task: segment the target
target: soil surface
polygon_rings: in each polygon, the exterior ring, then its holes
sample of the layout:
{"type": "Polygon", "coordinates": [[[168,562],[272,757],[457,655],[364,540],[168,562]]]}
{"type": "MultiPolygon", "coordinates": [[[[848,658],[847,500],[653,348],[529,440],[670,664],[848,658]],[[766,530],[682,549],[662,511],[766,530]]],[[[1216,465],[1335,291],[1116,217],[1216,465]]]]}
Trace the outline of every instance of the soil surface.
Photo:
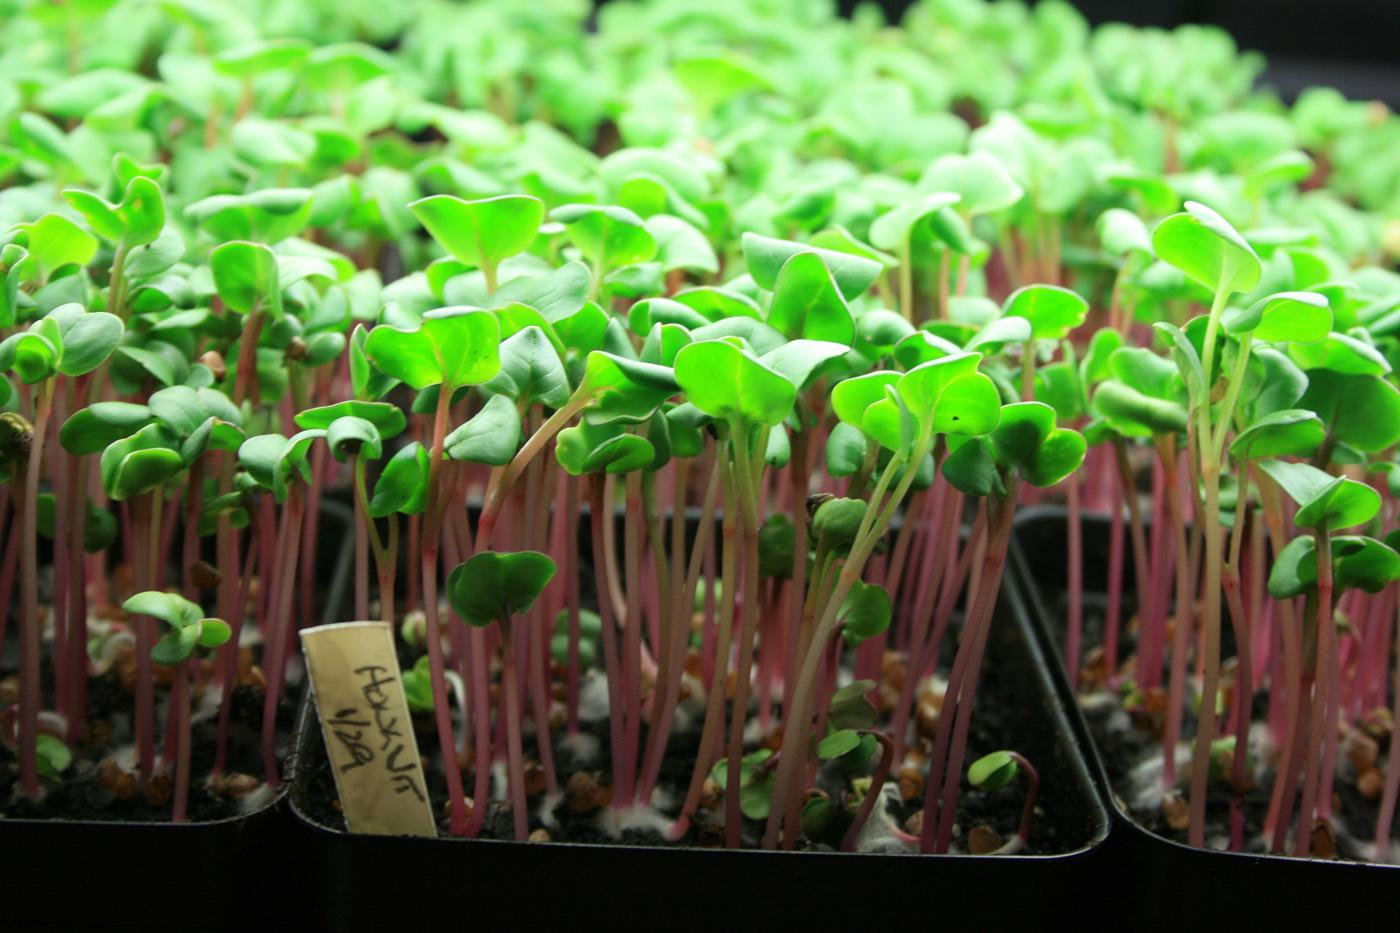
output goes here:
{"type": "MultiPolygon", "coordinates": [[[[1160,804],[1160,776],[1164,750],[1161,742],[1142,722],[1127,715],[1117,695],[1098,689],[1081,693],[1080,704],[1111,783],[1117,806],[1143,827],[1164,838],[1186,844],[1188,831],[1171,827],[1160,804]]],[[[1334,807],[1335,855],[1342,860],[1367,861],[1372,859],[1380,799],[1367,800],[1357,788],[1355,770],[1346,762],[1344,744],[1339,749],[1339,768],[1335,789],[1338,806],[1334,807]]],[[[1253,759],[1253,787],[1242,796],[1245,852],[1268,855],[1271,841],[1261,836],[1274,778],[1274,748],[1262,725],[1267,716],[1267,700],[1263,692],[1255,695],[1250,753],[1253,759]]],[[[1062,581],[1063,571],[1058,563],[1053,567],[1033,568],[1033,575],[1057,649],[1062,651],[1068,615],[1068,593],[1061,583],[1050,583],[1057,573],[1062,581]]],[[[1207,802],[1207,846],[1221,850],[1229,847],[1231,794],[1226,781],[1211,780],[1207,802]]],[[[1102,643],[1106,602],[1104,594],[1085,591],[1083,602],[1083,644],[1087,650],[1102,643]]],[[[1189,774],[1189,744],[1195,735],[1196,716],[1189,711],[1182,722],[1183,744],[1178,750],[1178,786],[1184,791],[1189,774]]],[[[1136,641],[1127,626],[1134,609],[1131,588],[1124,587],[1122,658],[1130,657],[1136,641]]],[[[1086,556],[1092,552],[1088,538],[1094,529],[1086,522],[1086,556]]],[[[1392,828],[1392,851],[1400,838],[1400,831],[1392,828]]],[[[1228,641],[1221,648],[1226,657],[1233,650],[1228,641]]],[[[1380,752],[1383,763],[1387,748],[1383,743],[1380,752]]],[[[1027,558],[1034,559],[1033,551],[1026,550],[1027,558]]],[[[1289,853],[1293,851],[1290,829],[1289,853]]]]}
{"type": "MultiPolygon", "coordinates": [[[[657,801],[670,801],[658,819],[645,828],[624,828],[618,836],[605,831],[597,811],[576,815],[561,801],[550,801],[548,826],[541,813],[543,794],[530,799],[530,830],[548,829],[551,842],[649,846],[722,846],[722,802],[718,814],[701,809],[688,835],[677,843],[666,840],[659,829],[677,813],[690,779],[699,735],[699,715],[690,729],[672,734],[658,787],[657,801]]],[[[1052,742],[1041,716],[1027,710],[1023,701],[1024,676],[998,656],[1006,648],[994,638],[980,684],[970,732],[966,763],[999,748],[1017,748],[1034,757],[1033,742],[1052,742]]],[[[1030,841],[1023,854],[1057,854],[1087,845],[1088,834],[1074,812],[1083,807],[1067,781],[1046,780],[1055,766],[1031,759],[1042,771],[1042,790],[1033,819],[1030,841]]],[[[994,792],[980,791],[963,782],[952,851],[966,853],[968,831],[982,823],[991,826],[1004,840],[1013,837],[1019,824],[1026,792],[1024,778],[994,792]]],[[[308,728],[300,748],[301,762],[294,799],[302,813],[322,827],[343,830],[336,790],[319,730],[308,728]]],[[[611,783],[607,720],[582,723],[582,730],[596,739],[599,751],[595,761],[580,763],[555,735],[555,759],[561,788],[575,769],[601,773],[603,784],[611,783]]],[[[448,838],[447,797],[435,731],[425,718],[418,722],[418,746],[427,763],[427,776],[440,836],[448,838]]],[[[511,814],[505,802],[494,799],[480,838],[513,839],[511,814]]],[[[900,826],[921,807],[921,798],[905,804],[894,794],[887,798],[887,819],[900,826]]],[[[756,846],[763,832],[762,822],[745,820],[744,846],[756,846]]],[[[913,852],[892,838],[875,850],[883,852],[913,852]]],[[[535,737],[526,725],[525,758],[536,758],[535,737]]],[[[803,837],[798,848],[830,851],[830,844],[812,844],[803,837]]],[[[946,674],[954,646],[950,638],[940,669],[946,674]]],[[[471,795],[473,776],[469,768],[463,776],[465,791],[471,795]]],[[[818,783],[826,788],[830,777],[823,772],[818,783]]],[[[1044,751],[1043,758],[1061,757],[1044,751]]],[[[999,617],[996,626],[1010,622],[999,617]]],[[[745,750],[758,747],[751,741],[745,750]]]]}
{"type": "MultiPolygon", "coordinates": [[[[127,799],[118,799],[99,779],[99,765],[104,759],[132,746],[133,695],[123,688],[116,668],[88,681],[88,738],[74,746],[72,766],[63,773],[61,782],[42,780],[47,791],[39,801],[31,801],[16,793],[18,762],[14,748],[0,744],[0,818],[55,820],[163,822],[170,820],[171,808],[168,799],[155,806],[142,791],[127,799]]],[[[191,780],[188,805],[189,822],[205,822],[241,816],[272,801],[251,805],[255,797],[238,798],[213,793],[205,784],[214,762],[217,738],[217,713],[192,723],[191,780]]],[[[260,739],[264,692],[242,684],[234,689],[224,775],[242,773],[263,781],[260,739]]],[[[302,690],[290,685],[279,702],[277,720],[278,748],[287,749],[295,723],[302,690]]],[[[165,724],[168,687],[157,687],[157,758],[165,724]]],[[[51,695],[52,685],[46,658],[44,673],[44,695],[51,695]]]]}

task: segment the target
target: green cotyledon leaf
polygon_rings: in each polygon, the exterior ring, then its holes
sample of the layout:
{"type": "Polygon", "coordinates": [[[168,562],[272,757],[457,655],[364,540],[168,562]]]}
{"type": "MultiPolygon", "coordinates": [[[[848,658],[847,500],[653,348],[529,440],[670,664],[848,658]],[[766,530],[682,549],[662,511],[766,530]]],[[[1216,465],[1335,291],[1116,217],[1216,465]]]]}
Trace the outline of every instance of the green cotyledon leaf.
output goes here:
{"type": "Polygon", "coordinates": [[[555,575],[557,565],[546,555],[535,551],[503,552],[486,551],[478,554],[458,566],[449,574],[447,586],[448,599],[454,611],[466,622],[474,626],[485,626],[495,622],[508,623],[514,615],[526,612],[555,575]]]}
{"type": "Polygon", "coordinates": [[[472,201],[441,193],[410,203],[409,208],[438,243],[451,255],[467,265],[494,271],[503,260],[524,251],[534,240],[544,218],[544,203],[535,197],[524,195],[504,195],[472,201]]]}
{"type": "Polygon", "coordinates": [[[781,423],[791,411],[796,397],[796,387],[785,377],[764,365],[758,358],[726,340],[711,340],[690,344],[682,348],[675,358],[675,375],[688,400],[703,412],[719,419],[774,425],[781,423]]]}
{"type": "Polygon", "coordinates": [[[1256,287],[1262,272],[1262,263],[1254,249],[1239,232],[1214,210],[1198,202],[1187,201],[1183,212],[1169,216],[1154,229],[1152,237],[1153,248],[1159,258],[1175,267],[1200,284],[1217,293],[1244,292],[1256,287]]]}
{"type": "Polygon", "coordinates": [[[417,329],[407,330],[382,324],[370,331],[365,343],[365,353],[378,369],[417,390],[436,385],[444,385],[454,388],[486,382],[500,371],[500,325],[491,312],[453,306],[428,312],[417,329]]]}
{"type": "Polygon", "coordinates": [[[1345,477],[1333,476],[1309,464],[1275,460],[1259,463],[1260,468],[1275,480],[1299,506],[1293,520],[1299,527],[1339,529],[1366,523],[1379,512],[1381,504],[1380,495],[1370,486],[1345,477]]]}

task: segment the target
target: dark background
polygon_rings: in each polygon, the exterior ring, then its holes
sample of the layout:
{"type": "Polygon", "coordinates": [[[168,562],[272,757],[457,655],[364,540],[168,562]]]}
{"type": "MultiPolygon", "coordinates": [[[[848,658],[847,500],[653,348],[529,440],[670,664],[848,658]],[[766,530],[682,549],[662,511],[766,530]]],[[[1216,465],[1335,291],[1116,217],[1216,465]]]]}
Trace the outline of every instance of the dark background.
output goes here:
{"type": "MultiPolygon", "coordinates": [[[[1070,0],[1094,24],[1117,21],[1143,26],[1173,27],[1185,23],[1213,24],[1228,30],[1242,48],[1262,51],[1270,62],[1264,79],[1288,99],[1310,84],[1334,85],[1350,97],[1384,99],[1394,108],[1400,108],[1400,0],[1070,0]]],[[[910,5],[909,0],[879,0],[892,19],[910,5]]],[[[856,0],[839,0],[840,9],[848,11],[856,5],[856,0]]]]}

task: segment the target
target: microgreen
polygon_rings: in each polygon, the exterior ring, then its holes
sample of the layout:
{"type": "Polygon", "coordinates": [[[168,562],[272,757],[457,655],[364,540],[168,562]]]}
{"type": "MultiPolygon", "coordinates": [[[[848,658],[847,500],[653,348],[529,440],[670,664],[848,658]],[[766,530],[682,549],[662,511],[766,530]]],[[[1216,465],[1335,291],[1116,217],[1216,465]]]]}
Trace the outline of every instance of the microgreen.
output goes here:
{"type": "Polygon", "coordinates": [[[176,749],[166,747],[165,752],[169,759],[174,759],[176,776],[172,819],[177,823],[186,819],[190,779],[191,733],[191,714],[189,696],[190,671],[187,664],[200,648],[215,649],[229,641],[232,631],[228,623],[220,619],[206,617],[200,606],[177,594],[159,591],[144,591],[130,597],[121,605],[125,612],[146,616],[164,623],[168,631],[150,649],[150,658],[158,664],[175,668],[171,703],[176,713],[176,749]]]}
{"type": "MultiPolygon", "coordinates": [[[[269,787],[280,782],[278,709],[299,690],[291,633],[324,617],[333,500],[353,502],[351,616],[390,622],[416,658],[403,677],[412,710],[434,720],[427,772],[445,777],[450,834],[494,835],[492,763],[505,758],[514,835],[527,838],[537,776],[540,825],[574,831],[550,809],[580,780],[611,831],[640,806],[663,810],[671,842],[719,833],[728,847],[915,845],[886,811],[895,763],[924,782],[921,852],[952,849],[963,776],[994,799],[1027,776],[1026,812],[1007,853],[1026,846],[1039,779],[1015,751],[965,761],[1019,503],[1065,501],[1065,664],[1076,689],[1113,691],[1157,731],[1165,805],[1188,798],[1186,841],[1205,844],[1211,767],[1228,785],[1231,848],[1242,849],[1249,778],[1272,780],[1263,831],[1272,850],[1307,854],[1330,826],[1344,730],[1387,697],[1400,419],[1400,284],[1394,274],[1397,117],[1319,90],[1288,106],[1253,88],[1261,63],[1210,29],[1091,29],[1065,4],[921,3],[902,24],[766,5],[612,4],[585,27],[582,11],[522,12],[488,0],[413,16],[308,9],[263,23],[248,10],[165,3],[169,29],[105,3],[25,6],[11,17],[25,54],[0,89],[0,518],[0,604],[18,613],[17,792],[26,799],[90,771],[89,643],[110,655],[135,636],[133,707],[110,740],[135,747],[137,788],[155,794],[159,768],[175,767],[177,820],[189,815],[191,700],[218,690],[211,795],[256,731],[269,787]],[[1086,512],[1108,509],[1110,532],[1102,645],[1085,645],[1086,512]],[[597,710],[611,787],[577,764],[597,710]],[[1249,753],[1255,707],[1266,693],[1276,756],[1249,753]],[[1177,744],[1195,716],[1194,760],[1179,789],[1177,744]],[[249,683],[261,690],[262,723],[240,724],[249,683]],[[524,761],[523,703],[534,715],[533,762],[524,761]],[[169,727],[156,722],[167,671],[171,666],[169,727]]],[[[1400,799],[1400,751],[1379,774],[1378,853],[1400,799]]]]}

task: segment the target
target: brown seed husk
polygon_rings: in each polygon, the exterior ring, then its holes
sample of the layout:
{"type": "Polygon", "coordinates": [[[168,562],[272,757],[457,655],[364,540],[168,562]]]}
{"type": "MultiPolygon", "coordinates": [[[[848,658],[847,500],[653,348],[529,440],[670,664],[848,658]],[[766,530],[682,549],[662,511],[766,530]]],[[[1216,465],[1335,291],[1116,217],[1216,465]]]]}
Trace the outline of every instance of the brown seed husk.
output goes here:
{"type": "Polygon", "coordinates": [[[530,760],[525,763],[524,772],[524,783],[527,796],[533,797],[543,793],[546,788],[546,776],[543,768],[538,761],[530,760]]]}
{"type": "Polygon", "coordinates": [[[173,793],[173,783],[169,772],[160,772],[153,775],[147,783],[145,790],[146,800],[154,807],[162,807],[169,803],[173,793]]]}
{"type": "Polygon", "coordinates": [[[120,800],[129,800],[135,796],[138,789],[135,774],[122,768],[114,758],[109,757],[102,760],[98,768],[98,776],[99,784],[120,800]]]}
{"type": "Polygon", "coordinates": [[[1360,773],[1357,779],[1357,789],[1363,798],[1369,800],[1375,800],[1379,798],[1384,788],[1384,777],[1380,769],[1373,767],[1360,773]]]}
{"type": "Polygon", "coordinates": [[[602,805],[602,789],[600,773],[579,771],[572,774],[566,783],[564,794],[565,804],[571,812],[578,814],[591,812],[602,805]]]}
{"type": "Polygon", "coordinates": [[[1317,858],[1330,859],[1335,857],[1335,840],[1334,833],[1331,823],[1325,820],[1317,820],[1312,831],[1310,848],[1312,856],[1317,858]]]}
{"type": "Polygon", "coordinates": [[[985,855],[1000,849],[1003,844],[1003,839],[993,828],[985,824],[980,824],[972,829],[969,834],[968,841],[969,851],[975,855],[985,855]]]}
{"type": "Polygon", "coordinates": [[[1162,806],[1165,819],[1171,828],[1178,831],[1186,829],[1189,824],[1189,806],[1185,797],[1178,792],[1172,791],[1164,797],[1162,806]]]}
{"type": "Polygon", "coordinates": [[[924,777],[918,769],[911,767],[905,767],[899,770],[898,779],[898,785],[901,798],[903,802],[911,802],[922,797],[924,793],[924,777]]]}

